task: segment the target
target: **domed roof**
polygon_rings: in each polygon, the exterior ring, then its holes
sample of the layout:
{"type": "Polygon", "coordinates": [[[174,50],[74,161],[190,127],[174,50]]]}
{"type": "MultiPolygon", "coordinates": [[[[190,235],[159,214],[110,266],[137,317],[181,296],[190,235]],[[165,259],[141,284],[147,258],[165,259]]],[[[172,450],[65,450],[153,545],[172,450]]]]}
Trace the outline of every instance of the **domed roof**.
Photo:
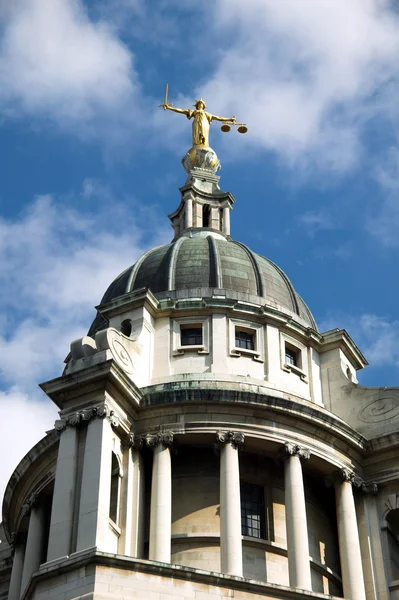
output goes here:
{"type": "MultiPolygon", "coordinates": [[[[227,297],[270,306],[297,317],[305,325],[317,330],[315,320],[302,298],[297,294],[288,278],[281,269],[268,259],[251,251],[246,245],[202,228],[181,237],[169,244],[153,248],[146,253],[132,266],[119,275],[108,288],[101,302],[102,305],[123,295],[142,288],[148,288],[158,299],[171,297],[176,298],[212,296],[215,288],[227,297]]],[[[98,314],[89,331],[89,336],[106,326],[103,316],[98,314]]]]}

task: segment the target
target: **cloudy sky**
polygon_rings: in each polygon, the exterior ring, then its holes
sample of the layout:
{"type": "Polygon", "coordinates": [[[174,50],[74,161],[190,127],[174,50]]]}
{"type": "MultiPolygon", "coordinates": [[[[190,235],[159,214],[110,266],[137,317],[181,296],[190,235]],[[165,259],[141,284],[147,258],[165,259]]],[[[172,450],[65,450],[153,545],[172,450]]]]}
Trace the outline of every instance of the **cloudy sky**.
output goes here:
{"type": "Polygon", "coordinates": [[[166,215],[179,205],[178,187],[186,180],[179,160],[190,145],[190,125],[184,117],[158,109],[168,80],[171,103],[188,108],[199,94],[207,100],[209,111],[247,121],[249,130],[246,136],[213,128],[211,142],[222,160],[221,187],[237,197],[232,220],[232,236],[280,264],[312,310],[321,328],[346,327],[371,364],[359,378],[364,385],[394,386],[399,384],[398,262],[399,258],[399,22],[398,3],[391,0],[223,0],[59,0],[0,0],[0,114],[1,142],[0,213],[0,401],[2,410],[0,491],[18,460],[52,426],[57,413],[36,384],[59,375],[71,341],[85,334],[107,284],[147,248],[172,239],[166,215]]]}

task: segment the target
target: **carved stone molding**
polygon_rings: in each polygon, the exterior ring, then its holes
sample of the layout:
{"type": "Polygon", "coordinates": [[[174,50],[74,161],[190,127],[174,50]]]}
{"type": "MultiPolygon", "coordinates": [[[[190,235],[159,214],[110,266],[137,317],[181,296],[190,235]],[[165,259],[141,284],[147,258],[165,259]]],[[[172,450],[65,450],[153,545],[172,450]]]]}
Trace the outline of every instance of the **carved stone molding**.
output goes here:
{"type": "Polygon", "coordinates": [[[15,550],[15,549],[17,545],[26,543],[27,534],[25,533],[16,532],[12,532],[10,536],[9,543],[11,547],[15,550]]]}
{"type": "Polygon", "coordinates": [[[147,434],[145,438],[146,444],[149,447],[153,449],[160,444],[168,448],[171,448],[173,444],[173,433],[169,431],[170,432],[162,432],[151,434],[147,434]]]}
{"type": "Polygon", "coordinates": [[[36,493],[32,493],[26,500],[22,506],[22,510],[21,511],[23,516],[29,515],[30,512],[32,508],[38,504],[38,496],[36,493]]]}
{"type": "Polygon", "coordinates": [[[216,436],[217,444],[231,444],[232,448],[238,449],[242,447],[244,443],[245,438],[244,434],[240,432],[226,431],[217,431],[216,436]]]}
{"type": "Polygon", "coordinates": [[[54,426],[57,432],[60,433],[68,427],[77,427],[84,423],[88,422],[94,418],[107,418],[110,422],[112,426],[117,427],[119,424],[119,419],[112,409],[111,411],[107,404],[103,404],[88,408],[78,412],[73,413],[56,421],[54,426]]]}
{"type": "Polygon", "coordinates": [[[333,472],[333,473],[325,478],[326,485],[329,487],[337,482],[342,483],[346,482],[351,484],[354,489],[361,492],[365,494],[369,494],[376,495],[378,492],[378,486],[375,482],[365,483],[363,479],[355,473],[355,472],[348,468],[343,468],[333,472]]]}
{"type": "Polygon", "coordinates": [[[310,450],[307,448],[291,442],[286,442],[283,447],[280,448],[280,453],[283,458],[288,458],[291,456],[297,456],[303,460],[307,460],[310,458],[311,454],[310,450]]]}
{"type": "Polygon", "coordinates": [[[122,446],[132,449],[140,450],[142,448],[143,444],[143,438],[134,433],[135,432],[130,431],[130,432],[123,435],[121,439],[122,446]]]}

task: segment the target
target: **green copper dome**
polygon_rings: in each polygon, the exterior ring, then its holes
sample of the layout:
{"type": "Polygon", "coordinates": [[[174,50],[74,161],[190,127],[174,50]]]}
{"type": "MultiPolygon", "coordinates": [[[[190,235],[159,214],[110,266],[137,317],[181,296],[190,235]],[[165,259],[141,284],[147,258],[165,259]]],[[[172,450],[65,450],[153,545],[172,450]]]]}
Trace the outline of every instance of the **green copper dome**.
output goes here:
{"type": "MultiPolygon", "coordinates": [[[[147,252],[132,266],[119,275],[108,288],[100,304],[105,304],[121,296],[142,288],[148,288],[158,299],[167,298],[208,297],[213,295],[216,289],[227,297],[272,307],[296,317],[303,325],[318,329],[310,311],[302,299],[295,291],[287,276],[270,260],[252,252],[247,246],[222,235],[203,229],[194,230],[169,244],[154,248],[147,252]]],[[[89,335],[107,326],[103,317],[98,314],[90,329],[89,335]]]]}

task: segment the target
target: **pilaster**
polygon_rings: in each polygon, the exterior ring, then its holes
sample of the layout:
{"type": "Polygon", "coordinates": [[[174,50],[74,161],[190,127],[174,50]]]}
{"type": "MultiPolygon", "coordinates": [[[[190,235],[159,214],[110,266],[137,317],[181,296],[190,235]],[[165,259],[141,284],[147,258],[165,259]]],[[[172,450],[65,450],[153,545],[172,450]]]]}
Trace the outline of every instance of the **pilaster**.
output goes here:
{"type": "Polygon", "coordinates": [[[79,514],[77,541],[77,552],[95,546],[102,550],[107,551],[107,540],[109,528],[110,495],[111,481],[112,447],[111,412],[106,403],[86,410],[83,418],[88,421],[84,454],[83,469],[79,514]]]}

